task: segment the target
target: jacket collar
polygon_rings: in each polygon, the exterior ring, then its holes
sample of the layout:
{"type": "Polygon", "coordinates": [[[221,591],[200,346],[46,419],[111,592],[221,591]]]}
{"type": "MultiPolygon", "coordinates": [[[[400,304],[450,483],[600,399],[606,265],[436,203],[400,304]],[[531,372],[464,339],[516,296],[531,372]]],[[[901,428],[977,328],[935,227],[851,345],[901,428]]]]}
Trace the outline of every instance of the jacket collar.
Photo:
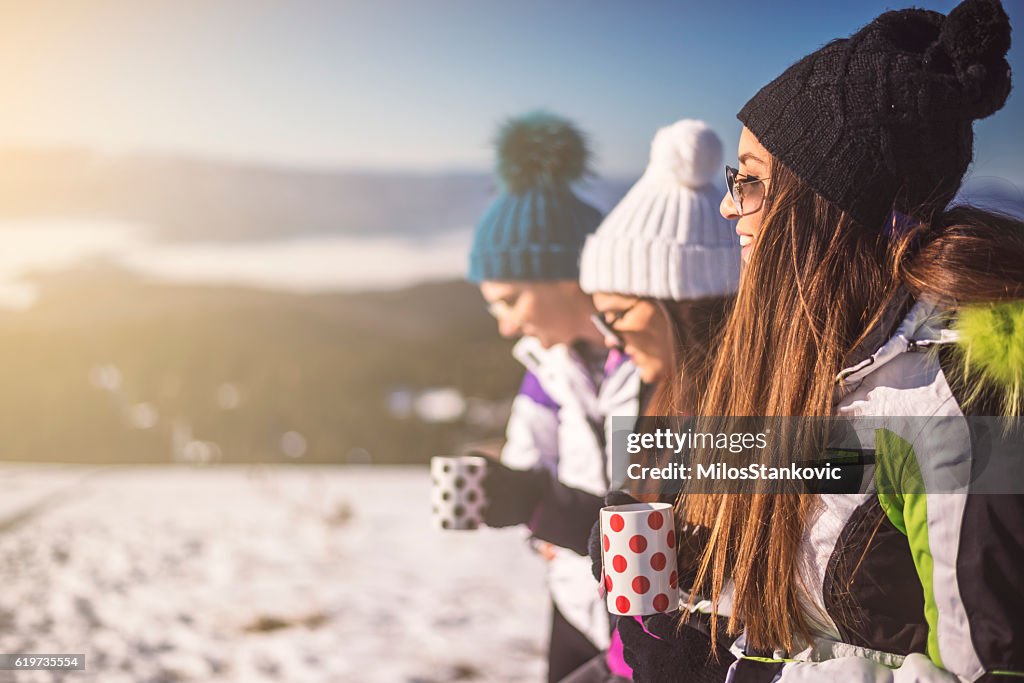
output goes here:
{"type": "Polygon", "coordinates": [[[513,348],[513,355],[527,370],[535,375],[551,398],[560,405],[579,405],[590,418],[603,420],[612,405],[619,411],[626,402],[635,402],[639,391],[639,374],[628,357],[610,353],[604,365],[603,376],[597,384],[576,353],[566,345],[561,344],[546,348],[534,337],[522,337],[513,348]]]}
{"type": "Polygon", "coordinates": [[[887,308],[880,322],[866,336],[864,340],[849,356],[850,360],[845,368],[837,374],[836,380],[840,394],[845,394],[854,389],[870,374],[901,354],[910,351],[922,351],[935,345],[955,343],[959,338],[956,332],[948,328],[950,317],[948,309],[926,298],[914,301],[908,292],[902,289],[887,308]]]}

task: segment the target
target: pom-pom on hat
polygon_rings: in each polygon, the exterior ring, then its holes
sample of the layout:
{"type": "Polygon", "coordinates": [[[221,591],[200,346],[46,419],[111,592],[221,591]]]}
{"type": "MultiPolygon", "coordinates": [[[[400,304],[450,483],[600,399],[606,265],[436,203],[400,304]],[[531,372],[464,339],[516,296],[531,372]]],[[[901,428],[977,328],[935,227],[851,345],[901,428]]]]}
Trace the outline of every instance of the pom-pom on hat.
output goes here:
{"type": "Polygon", "coordinates": [[[1005,57],[1010,45],[1010,24],[999,0],[965,0],[947,15],[915,8],[884,13],[847,39],[835,40],[791,66],[784,73],[759,91],[737,115],[772,155],[811,188],[865,226],[882,228],[892,209],[928,220],[928,213],[943,209],[957,192],[973,154],[972,120],[987,117],[1003,107],[1011,86],[1010,69],[1005,57]]]}
{"type": "Polygon", "coordinates": [[[500,129],[497,139],[497,169],[502,188],[501,194],[491,205],[476,227],[470,258],[468,280],[478,283],[485,280],[577,280],[579,272],[579,254],[584,241],[601,220],[601,212],[576,196],[570,185],[586,173],[589,154],[583,136],[571,122],[547,112],[537,111],[510,120],[500,129]]]}
{"type": "Polygon", "coordinates": [[[658,131],[652,143],[649,165],[642,176],[586,242],[581,259],[580,286],[588,293],[607,292],[672,300],[683,300],[732,294],[737,288],[740,270],[740,249],[732,224],[720,215],[719,204],[723,193],[712,183],[722,168],[723,155],[722,142],[712,129],[702,121],[684,119],[658,131]]]}

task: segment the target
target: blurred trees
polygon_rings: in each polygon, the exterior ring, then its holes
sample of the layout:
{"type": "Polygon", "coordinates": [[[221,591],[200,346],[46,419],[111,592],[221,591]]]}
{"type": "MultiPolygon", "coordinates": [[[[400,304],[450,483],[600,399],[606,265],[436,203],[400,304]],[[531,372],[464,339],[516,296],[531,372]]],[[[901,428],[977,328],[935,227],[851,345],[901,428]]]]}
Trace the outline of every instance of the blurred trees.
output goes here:
{"type": "Polygon", "coordinates": [[[115,270],[93,268],[40,278],[41,301],[28,312],[0,314],[0,357],[4,366],[0,386],[0,459],[75,462],[164,462],[182,458],[185,445],[196,442],[190,454],[227,462],[414,463],[457,448],[464,441],[500,435],[505,403],[514,393],[522,372],[509,354],[511,343],[500,339],[476,289],[462,282],[435,283],[393,292],[303,295],[235,288],[151,284],[115,270]],[[452,388],[442,396],[464,397],[467,407],[435,423],[420,419],[415,407],[423,391],[440,387],[452,388]]]}

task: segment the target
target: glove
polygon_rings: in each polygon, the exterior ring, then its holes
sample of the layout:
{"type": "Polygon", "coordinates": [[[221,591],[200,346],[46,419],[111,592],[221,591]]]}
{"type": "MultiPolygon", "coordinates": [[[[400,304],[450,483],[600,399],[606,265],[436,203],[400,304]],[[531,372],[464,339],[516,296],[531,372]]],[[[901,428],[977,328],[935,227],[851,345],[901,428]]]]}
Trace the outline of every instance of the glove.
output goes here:
{"type": "Polygon", "coordinates": [[[482,510],[482,516],[485,524],[492,527],[504,527],[527,523],[550,484],[551,476],[547,470],[541,468],[525,470],[510,468],[496,459],[489,459],[481,484],[486,496],[487,504],[482,510]]]}
{"type": "Polygon", "coordinates": [[[723,683],[735,658],[721,643],[712,650],[708,620],[704,615],[676,612],[643,617],[643,626],[635,617],[620,617],[617,626],[623,645],[623,659],[633,670],[633,680],[639,683],[675,683],[682,680],[691,683],[723,683]],[[680,621],[684,624],[679,631],[680,621]]]}
{"type": "MultiPolygon", "coordinates": [[[[600,517],[591,528],[587,546],[592,565],[592,572],[596,581],[603,583],[603,566],[601,542],[600,517]]],[[[604,503],[605,507],[616,505],[634,504],[640,502],[624,491],[611,491],[605,497],[604,503]]]]}

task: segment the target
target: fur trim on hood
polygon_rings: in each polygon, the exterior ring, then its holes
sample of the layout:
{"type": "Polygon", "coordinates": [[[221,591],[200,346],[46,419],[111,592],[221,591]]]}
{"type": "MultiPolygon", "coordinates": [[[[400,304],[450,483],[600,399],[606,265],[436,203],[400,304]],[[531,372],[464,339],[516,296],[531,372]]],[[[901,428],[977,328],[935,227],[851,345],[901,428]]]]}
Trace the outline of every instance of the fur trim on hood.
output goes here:
{"type": "Polygon", "coordinates": [[[976,400],[986,389],[998,391],[1001,396],[1001,408],[1005,416],[1024,415],[1024,299],[1011,301],[963,307],[952,325],[959,338],[957,347],[961,357],[965,380],[973,385],[968,398],[969,402],[976,400]]]}

